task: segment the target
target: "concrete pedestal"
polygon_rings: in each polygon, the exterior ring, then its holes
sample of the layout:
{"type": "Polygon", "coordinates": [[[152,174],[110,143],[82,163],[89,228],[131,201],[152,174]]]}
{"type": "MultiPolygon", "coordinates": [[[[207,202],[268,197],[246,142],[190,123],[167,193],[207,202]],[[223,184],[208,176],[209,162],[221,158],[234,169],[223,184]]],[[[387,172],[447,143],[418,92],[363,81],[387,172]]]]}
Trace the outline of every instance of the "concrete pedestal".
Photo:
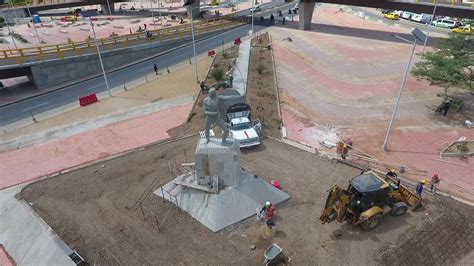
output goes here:
{"type": "Polygon", "coordinates": [[[311,29],[311,27],[312,17],[315,5],[315,2],[300,2],[299,5],[299,23],[298,28],[301,30],[307,30],[311,29]]]}
{"type": "Polygon", "coordinates": [[[220,185],[231,186],[238,186],[240,182],[240,151],[239,144],[231,139],[227,139],[232,144],[225,146],[221,145],[221,139],[214,138],[210,138],[210,142],[208,144],[206,139],[200,139],[198,142],[195,153],[195,166],[198,185],[207,186],[210,182],[211,184],[214,177],[218,177],[220,185]]]}
{"type": "Polygon", "coordinates": [[[184,180],[189,183],[195,182],[193,178],[193,173],[183,174],[152,193],[167,200],[189,214],[212,231],[216,232],[231,225],[254,215],[262,208],[266,201],[270,201],[274,204],[278,204],[290,198],[286,193],[274,187],[260,177],[255,177],[254,174],[244,171],[239,171],[240,184],[236,187],[225,187],[217,193],[211,193],[201,190],[176,184],[184,180]]]}
{"type": "Polygon", "coordinates": [[[273,186],[261,178],[240,168],[240,145],[236,142],[226,146],[221,145],[221,139],[211,138],[209,143],[203,138],[198,141],[195,153],[195,170],[181,175],[154,191],[154,194],[167,200],[189,214],[212,231],[216,232],[226,227],[256,214],[267,201],[277,204],[289,199],[289,195],[273,186]],[[215,177],[219,179],[219,186],[216,186],[215,177]]]}

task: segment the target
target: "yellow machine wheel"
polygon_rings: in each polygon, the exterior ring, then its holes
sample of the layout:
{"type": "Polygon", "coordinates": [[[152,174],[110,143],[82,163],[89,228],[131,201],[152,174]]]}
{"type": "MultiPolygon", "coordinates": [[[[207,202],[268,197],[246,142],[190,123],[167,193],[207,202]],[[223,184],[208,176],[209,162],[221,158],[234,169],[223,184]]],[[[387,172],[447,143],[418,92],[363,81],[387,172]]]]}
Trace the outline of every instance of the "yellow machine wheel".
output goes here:
{"type": "Polygon", "coordinates": [[[371,217],[367,220],[361,223],[361,228],[365,231],[370,231],[376,228],[380,222],[382,217],[382,214],[377,214],[371,217]]]}

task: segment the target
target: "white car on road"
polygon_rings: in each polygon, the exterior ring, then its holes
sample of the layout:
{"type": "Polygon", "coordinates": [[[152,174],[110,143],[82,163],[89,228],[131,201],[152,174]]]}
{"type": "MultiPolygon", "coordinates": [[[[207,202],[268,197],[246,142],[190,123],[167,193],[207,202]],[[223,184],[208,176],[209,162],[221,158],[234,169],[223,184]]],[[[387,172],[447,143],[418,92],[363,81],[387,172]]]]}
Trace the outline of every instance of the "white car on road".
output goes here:
{"type": "Polygon", "coordinates": [[[262,10],[262,4],[259,4],[250,9],[251,12],[258,12],[262,10]]]}

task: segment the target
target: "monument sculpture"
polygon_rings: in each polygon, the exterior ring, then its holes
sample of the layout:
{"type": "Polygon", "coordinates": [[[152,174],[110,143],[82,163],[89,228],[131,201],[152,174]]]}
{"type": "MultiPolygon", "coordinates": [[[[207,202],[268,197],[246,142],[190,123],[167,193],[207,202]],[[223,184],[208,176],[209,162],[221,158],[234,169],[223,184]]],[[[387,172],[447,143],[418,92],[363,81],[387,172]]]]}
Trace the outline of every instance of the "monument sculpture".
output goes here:
{"type": "Polygon", "coordinates": [[[216,88],[209,88],[209,96],[204,99],[203,104],[203,109],[206,116],[205,135],[208,144],[210,140],[210,129],[211,125],[215,123],[218,126],[223,130],[222,141],[222,145],[227,145],[230,143],[226,140],[227,134],[228,136],[229,131],[225,123],[219,114],[219,101],[224,100],[229,100],[238,99],[242,96],[229,96],[217,95],[216,88]]]}
{"type": "Polygon", "coordinates": [[[203,107],[206,118],[206,124],[205,139],[202,137],[198,140],[194,156],[194,163],[185,165],[193,165],[192,169],[183,170],[181,175],[154,191],[155,194],[165,199],[190,215],[214,232],[218,231],[226,227],[256,214],[256,210],[267,201],[277,204],[290,198],[286,193],[276,188],[260,177],[241,168],[240,161],[240,147],[238,141],[226,142],[228,131],[227,126],[219,114],[219,101],[238,99],[242,96],[230,95],[217,95],[215,88],[210,88],[209,96],[204,99],[203,107]],[[223,130],[222,143],[215,139],[211,139],[209,135],[210,126],[215,123],[223,130]]]}

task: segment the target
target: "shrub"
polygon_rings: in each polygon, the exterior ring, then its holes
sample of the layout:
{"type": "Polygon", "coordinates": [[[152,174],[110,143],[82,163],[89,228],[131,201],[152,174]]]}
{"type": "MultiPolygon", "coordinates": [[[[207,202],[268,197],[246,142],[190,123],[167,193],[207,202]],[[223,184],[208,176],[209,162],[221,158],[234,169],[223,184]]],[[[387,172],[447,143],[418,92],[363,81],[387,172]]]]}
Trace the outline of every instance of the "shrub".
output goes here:
{"type": "Polygon", "coordinates": [[[223,80],[225,75],[224,71],[220,68],[215,68],[211,71],[210,76],[213,78],[217,81],[219,81],[223,80]]]}
{"type": "Polygon", "coordinates": [[[261,64],[260,63],[257,67],[257,71],[259,75],[262,75],[266,73],[267,71],[267,69],[265,65],[261,64]]]}
{"type": "Polygon", "coordinates": [[[14,38],[18,39],[20,42],[24,43],[28,43],[28,42],[21,34],[11,31],[9,34],[14,38]]]}
{"type": "Polygon", "coordinates": [[[4,23],[5,20],[4,17],[0,17],[0,24],[4,23]]]}

